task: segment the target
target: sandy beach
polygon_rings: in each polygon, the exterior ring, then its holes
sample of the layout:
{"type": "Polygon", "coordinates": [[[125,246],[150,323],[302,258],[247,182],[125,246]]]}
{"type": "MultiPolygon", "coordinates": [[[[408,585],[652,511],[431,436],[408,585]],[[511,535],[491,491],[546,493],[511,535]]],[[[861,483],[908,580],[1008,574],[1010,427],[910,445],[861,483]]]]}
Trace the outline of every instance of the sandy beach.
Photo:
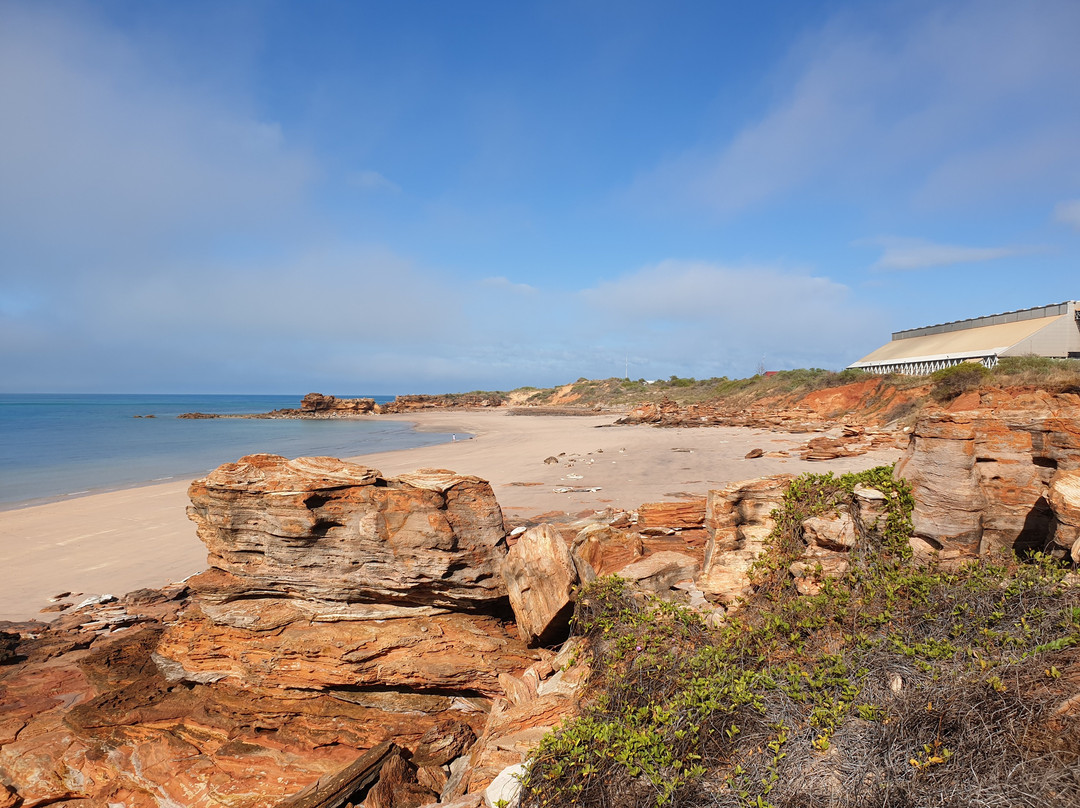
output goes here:
{"type": "MultiPolygon", "coordinates": [[[[505,411],[446,411],[380,417],[413,422],[419,430],[457,434],[457,440],[439,445],[349,458],[392,476],[422,468],[446,468],[488,479],[509,520],[553,512],[578,513],[610,507],[632,509],[644,502],[672,500],[686,494],[700,494],[730,482],[773,474],[856,470],[895,461],[900,450],[887,450],[824,462],[805,462],[796,457],[744,459],[745,454],[756,447],[768,452],[795,449],[812,436],[733,427],[660,429],[646,426],[613,426],[615,416],[512,415],[505,411]],[[553,456],[560,462],[544,463],[553,456]]],[[[6,583],[0,590],[0,620],[49,619],[39,612],[58,593],[80,593],[64,599],[77,602],[84,596],[108,593],[117,595],[143,587],[156,587],[185,578],[205,568],[206,553],[186,515],[188,482],[177,481],[98,494],[0,513],[0,567],[5,571],[6,583]]]]}

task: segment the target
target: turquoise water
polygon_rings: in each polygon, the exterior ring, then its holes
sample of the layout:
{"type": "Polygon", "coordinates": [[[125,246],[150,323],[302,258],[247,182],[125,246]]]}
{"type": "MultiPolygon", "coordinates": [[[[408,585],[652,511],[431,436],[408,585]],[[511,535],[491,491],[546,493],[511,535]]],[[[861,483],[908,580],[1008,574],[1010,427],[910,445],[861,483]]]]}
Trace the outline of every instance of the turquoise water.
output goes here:
{"type": "MultiPolygon", "coordinates": [[[[301,396],[1,394],[0,399],[0,508],[9,508],[99,491],[179,478],[193,478],[246,454],[268,452],[293,457],[307,455],[349,456],[442,443],[450,439],[448,435],[415,432],[408,424],[371,418],[319,420],[176,419],[178,414],[196,411],[212,413],[256,413],[299,406],[301,396]]],[[[375,397],[384,403],[393,397],[375,397]]]]}

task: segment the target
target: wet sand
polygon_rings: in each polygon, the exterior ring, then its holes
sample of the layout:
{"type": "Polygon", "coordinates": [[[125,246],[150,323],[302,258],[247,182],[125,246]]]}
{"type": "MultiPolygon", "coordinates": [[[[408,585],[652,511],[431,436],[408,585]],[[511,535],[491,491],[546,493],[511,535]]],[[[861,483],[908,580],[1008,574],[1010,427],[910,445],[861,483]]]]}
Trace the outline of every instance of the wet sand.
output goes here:
{"type": "MultiPolygon", "coordinates": [[[[379,417],[413,422],[422,431],[456,433],[458,439],[449,443],[350,458],[392,476],[422,468],[446,468],[488,479],[509,520],[558,511],[573,514],[610,507],[632,509],[644,502],[678,499],[683,494],[700,494],[730,482],[778,473],[843,472],[894,462],[900,450],[886,450],[824,462],[806,462],[796,458],[743,458],[754,447],[769,452],[794,449],[811,437],[740,427],[674,428],[612,426],[616,416],[511,415],[506,411],[449,411],[379,417]],[[543,462],[556,456],[558,463],[543,462]]],[[[0,590],[0,620],[49,619],[38,611],[61,592],[122,594],[143,587],[157,587],[204,570],[207,555],[186,515],[188,482],[179,481],[103,493],[0,513],[0,566],[6,579],[0,590]]]]}

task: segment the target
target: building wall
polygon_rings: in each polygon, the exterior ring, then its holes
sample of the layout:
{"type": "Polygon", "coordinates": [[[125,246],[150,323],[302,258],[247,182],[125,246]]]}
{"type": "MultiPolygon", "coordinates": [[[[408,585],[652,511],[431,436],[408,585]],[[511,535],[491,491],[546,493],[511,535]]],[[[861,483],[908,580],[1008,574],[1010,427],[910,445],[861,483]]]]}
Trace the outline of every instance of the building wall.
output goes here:
{"type": "Polygon", "coordinates": [[[1073,317],[1063,317],[1002,352],[1001,356],[1016,356],[1033,355],[1062,358],[1080,354],[1080,323],[1073,317]]]}

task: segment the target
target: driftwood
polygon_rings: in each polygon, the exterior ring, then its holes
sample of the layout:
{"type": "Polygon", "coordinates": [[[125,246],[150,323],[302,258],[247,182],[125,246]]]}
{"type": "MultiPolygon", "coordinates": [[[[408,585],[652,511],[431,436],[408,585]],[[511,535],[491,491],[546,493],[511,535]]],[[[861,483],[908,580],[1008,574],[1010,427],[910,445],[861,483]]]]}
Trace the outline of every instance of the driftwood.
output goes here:
{"type": "Polygon", "coordinates": [[[371,786],[378,778],[382,767],[387,759],[400,750],[398,746],[390,741],[384,741],[364,754],[346,768],[335,774],[322,777],[299,793],[279,803],[277,808],[342,808],[356,792],[371,786]]]}

